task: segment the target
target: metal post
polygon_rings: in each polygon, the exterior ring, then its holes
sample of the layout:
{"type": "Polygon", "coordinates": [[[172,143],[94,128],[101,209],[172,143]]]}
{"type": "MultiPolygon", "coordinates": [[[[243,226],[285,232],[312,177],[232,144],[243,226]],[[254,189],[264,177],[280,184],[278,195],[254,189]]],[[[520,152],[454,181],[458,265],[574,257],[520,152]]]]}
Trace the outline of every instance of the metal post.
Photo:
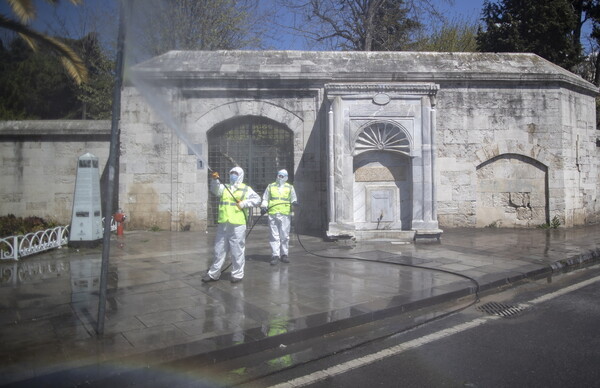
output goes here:
{"type": "Polygon", "coordinates": [[[121,0],[120,5],[118,35],[116,63],[115,71],[116,75],[113,93],[110,149],[108,163],[108,173],[106,206],[104,210],[104,218],[109,221],[105,222],[103,234],[103,243],[101,269],[99,297],[97,324],[96,330],[98,335],[102,335],[104,331],[105,308],[106,304],[107,284],[110,246],[110,238],[111,232],[110,221],[112,212],[116,163],[118,150],[119,130],[121,91],[123,72],[123,56],[125,35],[124,0],[121,0]]]}
{"type": "Polygon", "coordinates": [[[327,162],[328,173],[328,224],[327,229],[329,232],[331,224],[337,221],[337,217],[335,213],[335,184],[334,180],[335,176],[334,171],[335,150],[334,143],[334,128],[335,124],[334,111],[334,100],[330,98],[328,117],[328,136],[327,140],[328,154],[328,164],[327,162]]]}
{"type": "Polygon", "coordinates": [[[19,258],[19,248],[18,244],[19,244],[18,240],[18,236],[14,236],[13,245],[13,252],[14,260],[18,260],[19,258]]]}

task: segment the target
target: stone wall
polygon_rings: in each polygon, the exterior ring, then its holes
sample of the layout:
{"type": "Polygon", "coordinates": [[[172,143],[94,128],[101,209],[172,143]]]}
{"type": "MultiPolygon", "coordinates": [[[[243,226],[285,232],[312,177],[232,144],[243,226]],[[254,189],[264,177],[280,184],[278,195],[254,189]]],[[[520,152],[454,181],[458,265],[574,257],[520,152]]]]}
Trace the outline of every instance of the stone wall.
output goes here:
{"type": "MultiPolygon", "coordinates": [[[[215,126],[233,117],[250,116],[265,117],[287,126],[294,134],[294,182],[303,206],[301,225],[324,231],[340,215],[338,229],[353,231],[361,221],[366,204],[347,205],[365,196],[350,190],[355,178],[349,162],[341,172],[340,155],[351,153],[357,123],[362,128],[379,119],[395,115],[396,121],[408,120],[406,128],[419,121],[419,114],[398,110],[389,91],[409,85],[431,84],[436,91],[422,107],[422,120],[433,128],[427,142],[411,144],[410,163],[412,167],[412,209],[399,209],[401,215],[412,213],[412,223],[426,215],[441,227],[536,226],[557,217],[562,225],[571,226],[598,221],[597,195],[600,191],[595,122],[595,99],[598,89],[575,75],[533,54],[495,53],[393,53],[246,51],[191,52],[173,51],[136,66],[132,73],[158,88],[152,95],[164,96],[172,116],[188,134],[191,142],[207,150],[206,134],[215,126]],[[348,94],[348,103],[336,111],[334,85],[341,85],[357,92],[348,94]],[[420,161],[421,152],[432,156],[431,160],[420,161]],[[415,203],[415,194],[424,197],[415,203]]],[[[123,205],[131,216],[132,225],[142,227],[151,225],[178,230],[184,227],[201,230],[206,227],[207,169],[197,169],[196,158],[165,123],[171,121],[152,111],[134,88],[124,90],[123,129],[124,136],[120,193],[123,205]]],[[[355,188],[362,193],[363,185],[360,180],[355,188]]]]}
{"type": "Polygon", "coordinates": [[[472,85],[441,85],[438,102],[438,187],[437,196],[439,221],[444,227],[467,226],[535,226],[551,221],[556,215],[563,225],[572,226],[597,221],[598,165],[599,151],[595,144],[596,137],[594,97],[559,87],[543,88],[539,86],[523,84],[511,87],[472,85]]]}
{"type": "Polygon", "coordinates": [[[110,135],[110,121],[12,121],[0,122],[0,174],[2,181],[0,185],[0,215],[13,214],[18,217],[37,216],[65,225],[70,224],[78,158],[88,152],[98,157],[102,172],[108,158],[110,135]]]}
{"type": "Polygon", "coordinates": [[[302,212],[301,218],[318,221],[309,223],[317,230],[325,222],[320,203],[313,193],[321,191],[321,156],[322,139],[318,135],[315,109],[318,105],[319,95],[317,91],[300,90],[292,95],[274,99],[267,98],[257,101],[246,98],[228,98],[226,93],[211,92],[208,99],[204,93],[186,93],[179,95],[175,89],[161,88],[160,93],[167,97],[160,105],[149,102],[143,88],[125,87],[123,93],[123,104],[121,122],[122,132],[126,134],[122,139],[120,166],[120,195],[123,210],[129,215],[128,224],[129,228],[156,227],[169,230],[207,230],[208,176],[207,133],[215,126],[228,119],[244,116],[264,117],[283,124],[294,133],[294,166],[302,166],[294,172],[294,184],[299,198],[312,198],[316,200],[315,206],[306,206],[302,212]],[[198,157],[189,151],[186,143],[190,143],[201,152],[202,167],[197,164],[198,157]],[[156,112],[166,106],[181,107],[177,110],[156,112]],[[166,126],[165,121],[171,121],[171,126],[166,126]]]}
{"type": "MultiPolygon", "coordinates": [[[[378,179],[398,188],[396,216],[403,229],[423,211],[414,207],[414,192],[429,195],[423,202],[440,227],[534,227],[557,217],[562,225],[569,226],[600,222],[600,206],[597,199],[600,187],[595,108],[596,87],[533,54],[458,53],[251,52],[227,51],[219,52],[171,52],[137,66],[135,70],[151,81],[153,89],[147,90],[125,87],[122,94],[121,139],[118,202],[128,216],[128,229],[206,230],[207,226],[208,178],[207,134],[217,126],[235,117],[260,117],[279,123],[294,133],[294,183],[302,208],[296,227],[305,230],[325,231],[337,209],[346,216],[339,228],[373,228],[381,225],[366,216],[367,202],[358,204],[376,172],[378,179]],[[432,127],[431,143],[412,141],[410,154],[388,163],[384,157],[367,161],[366,170],[355,171],[349,162],[338,178],[335,169],[343,153],[356,157],[351,145],[362,128],[391,117],[408,129],[421,118],[432,127]],[[435,90],[416,114],[397,109],[404,95],[383,101],[393,90],[426,83],[435,90]],[[348,95],[347,109],[334,109],[335,85],[358,91],[348,95]],[[414,170],[419,154],[426,152],[434,156],[420,169],[414,170]],[[329,138],[331,123],[341,123],[335,137],[329,138]],[[433,181],[433,187],[415,191],[414,186],[433,181]],[[342,191],[333,184],[337,181],[356,191],[342,191]],[[204,163],[188,150],[192,143],[204,163]],[[400,178],[394,176],[394,171],[406,171],[400,178]],[[146,94],[162,102],[153,104],[146,94]]],[[[110,122],[74,121],[33,122],[0,122],[0,170],[3,181],[0,190],[0,214],[37,215],[64,223],[70,222],[77,158],[88,151],[98,157],[103,170],[109,151],[110,122]]]]}

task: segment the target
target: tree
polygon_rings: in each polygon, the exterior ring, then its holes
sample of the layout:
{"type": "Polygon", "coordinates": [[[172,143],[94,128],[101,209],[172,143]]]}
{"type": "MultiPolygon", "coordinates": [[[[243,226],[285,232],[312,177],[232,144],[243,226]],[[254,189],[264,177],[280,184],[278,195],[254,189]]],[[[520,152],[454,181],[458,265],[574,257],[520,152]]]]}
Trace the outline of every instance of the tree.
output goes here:
{"type": "Polygon", "coordinates": [[[582,46],[576,38],[576,31],[579,25],[575,9],[569,0],[500,0],[497,4],[486,0],[483,9],[483,21],[486,29],[480,30],[477,36],[477,43],[480,51],[499,52],[533,52],[548,60],[565,68],[571,70],[581,61],[582,46]]]}
{"type": "Polygon", "coordinates": [[[203,50],[236,49],[253,47],[258,48],[261,42],[261,36],[265,32],[269,13],[259,12],[257,0],[138,0],[133,2],[131,13],[135,15],[128,25],[128,50],[134,50],[133,55],[138,58],[160,55],[170,50],[203,50]]]}
{"type": "MultiPolygon", "coordinates": [[[[586,15],[584,20],[591,20],[592,26],[592,31],[589,37],[590,41],[590,51],[587,55],[586,58],[581,67],[583,71],[577,73],[597,86],[600,85],[600,5],[600,1],[596,0],[592,0],[590,1],[581,1],[584,3],[581,8],[586,15]]],[[[600,114],[600,110],[598,110],[597,114],[600,114]]]]}
{"type": "Polygon", "coordinates": [[[452,52],[477,52],[477,38],[478,24],[463,20],[458,20],[442,24],[441,27],[434,29],[428,36],[421,39],[414,47],[414,51],[452,52]]]}
{"type": "MultiPolygon", "coordinates": [[[[0,28],[7,29],[16,33],[36,52],[39,46],[57,55],[63,66],[74,81],[79,84],[87,79],[87,70],[82,60],[70,47],[59,40],[53,37],[43,34],[28,27],[27,23],[36,17],[36,9],[31,0],[7,0],[7,2],[17,17],[17,21],[5,15],[0,14],[0,28]]],[[[74,4],[79,4],[82,0],[69,0],[74,4]]],[[[58,4],[60,0],[47,0],[54,4],[58,4]]]]}
{"type": "Polygon", "coordinates": [[[33,52],[22,39],[14,39],[10,45],[10,49],[6,51],[2,57],[2,71],[0,75],[0,119],[5,120],[30,119],[57,119],[71,116],[73,107],[79,105],[73,93],[74,84],[70,82],[62,67],[51,54],[43,52],[33,52]]]}
{"type": "Polygon", "coordinates": [[[112,98],[114,83],[114,61],[107,57],[99,42],[97,33],[90,33],[80,40],[73,41],[73,45],[84,60],[89,76],[87,82],[82,83],[74,90],[75,96],[80,105],[76,115],[82,119],[110,119],[112,112],[112,98]]]}
{"type": "Polygon", "coordinates": [[[57,62],[52,54],[42,51],[32,52],[22,39],[14,39],[8,49],[3,49],[0,58],[0,120],[41,119],[110,119],[113,81],[113,63],[102,53],[94,33],[81,39],[67,42],[86,59],[86,65],[89,69],[88,81],[77,85],[71,82],[59,62],[57,62]]]}
{"type": "Polygon", "coordinates": [[[423,19],[427,14],[441,21],[442,18],[430,0],[309,0],[305,3],[300,0],[282,0],[285,6],[295,14],[300,16],[301,21],[291,28],[324,48],[361,51],[397,51],[411,49],[414,42],[414,38],[423,26],[423,19]]]}
{"type": "Polygon", "coordinates": [[[583,25],[589,20],[591,19],[594,25],[597,24],[598,18],[600,15],[600,2],[597,0],[570,0],[571,5],[577,21],[573,33],[573,40],[574,44],[580,43],[582,38],[581,34],[583,25]]]}

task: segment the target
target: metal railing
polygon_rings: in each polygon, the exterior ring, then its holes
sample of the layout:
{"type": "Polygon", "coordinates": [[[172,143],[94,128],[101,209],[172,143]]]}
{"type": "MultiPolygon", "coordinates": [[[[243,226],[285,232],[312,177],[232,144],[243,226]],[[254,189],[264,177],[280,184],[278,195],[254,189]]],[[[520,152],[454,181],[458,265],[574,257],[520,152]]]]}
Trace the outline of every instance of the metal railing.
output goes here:
{"type": "MultiPolygon", "coordinates": [[[[31,255],[52,249],[58,248],[68,243],[69,239],[69,225],[65,226],[60,226],[23,235],[5,237],[0,239],[0,260],[19,260],[20,257],[31,255]]],[[[111,217],[111,231],[116,231],[117,227],[117,223],[111,217]]],[[[104,217],[101,222],[104,224],[104,217]]]]}

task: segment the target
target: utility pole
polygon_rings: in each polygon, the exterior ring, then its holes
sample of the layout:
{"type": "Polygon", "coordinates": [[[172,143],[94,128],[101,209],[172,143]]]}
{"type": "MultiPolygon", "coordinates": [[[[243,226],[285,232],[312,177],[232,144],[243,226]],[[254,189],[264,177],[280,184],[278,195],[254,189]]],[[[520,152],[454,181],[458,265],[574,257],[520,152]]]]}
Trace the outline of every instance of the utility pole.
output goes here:
{"type": "Polygon", "coordinates": [[[115,82],[113,92],[112,110],[111,133],[109,157],[108,162],[108,174],[106,196],[106,205],[104,211],[104,225],[100,282],[99,299],[96,331],[98,336],[102,336],[104,332],[105,309],[107,294],[107,282],[109,261],[111,228],[110,222],[113,211],[113,196],[115,188],[116,161],[117,161],[119,138],[119,126],[121,102],[121,93],[123,73],[123,63],[125,35],[125,27],[124,2],[127,0],[121,0],[120,5],[117,50],[115,69],[115,82]]]}

